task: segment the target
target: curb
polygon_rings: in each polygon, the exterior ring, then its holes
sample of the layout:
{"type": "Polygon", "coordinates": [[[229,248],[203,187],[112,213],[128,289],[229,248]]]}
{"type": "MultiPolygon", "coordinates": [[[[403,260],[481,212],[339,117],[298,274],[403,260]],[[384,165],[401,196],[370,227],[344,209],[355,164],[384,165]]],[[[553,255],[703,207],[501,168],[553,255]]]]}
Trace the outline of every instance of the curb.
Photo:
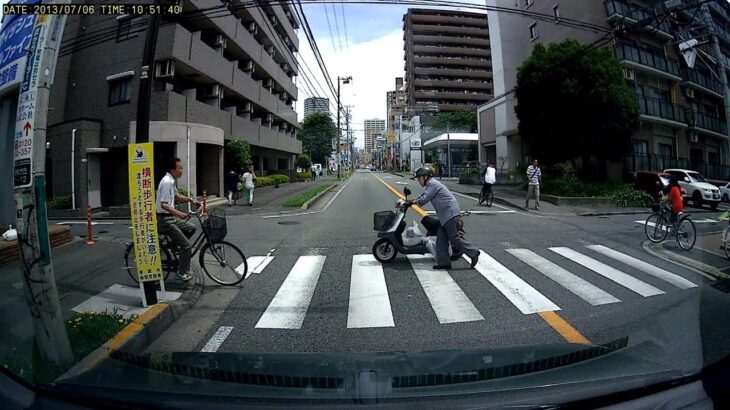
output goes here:
{"type": "Polygon", "coordinates": [[[338,185],[334,183],[327,188],[321,192],[301,206],[300,210],[306,210],[311,206],[322,196],[336,186],[338,185]]]}
{"type": "Polygon", "coordinates": [[[600,216],[623,215],[629,215],[648,214],[652,213],[651,209],[648,209],[644,211],[633,211],[601,212],[596,212],[580,213],[576,216],[600,216]]]}
{"type": "Polygon", "coordinates": [[[155,340],[178,319],[197,303],[201,296],[204,285],[203,271],[197,262],[192,262],[191,266],[194,278],[193,282],[183,293],[177,301],[167,302],[161,302],[155,305],[78,363],[64,373],[57,381],[78,376],[98,366],[116,352],[121,350],[138,352],[155,340]]]}
{"type": "Polygon", "coordinates": [[[695,260],[691,258],[679,255],[664,248],[661,243],[657,244],[647,240],[642,245],[645,251],[653,256],[660,258],[664,257],[670,262],[688,269],[700,272],[706,276],[708,275],[716,280],[730,279],[730,276],[720,271],[715,267],[695,260]]]}
{"type": "MultiPolygon", "coordinates": [[[[527,212],[531,212],[528,209],[510,202],[502,198],[500,198],[496,196],[493,197],[493,202],[496,203],[503,205],[508,206],[519,209],[519,210],[527,212]]],[[[462,192],[454,191],[460,194],[470,196],[478,199],[479,198],[479,194],[478,193],[470,192],[462,192]]]]}

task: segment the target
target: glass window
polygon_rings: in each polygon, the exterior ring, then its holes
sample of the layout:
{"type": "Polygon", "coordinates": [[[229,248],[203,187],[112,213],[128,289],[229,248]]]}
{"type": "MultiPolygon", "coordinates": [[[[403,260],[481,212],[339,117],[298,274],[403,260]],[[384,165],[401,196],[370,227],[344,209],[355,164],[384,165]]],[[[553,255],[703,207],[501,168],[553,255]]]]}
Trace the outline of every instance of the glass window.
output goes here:
{"type": "Polygon", "coordinates": [[[560,15],[559,6],[557,6],[557,5],[553,7],[553,13],[556,20],[558,20],[560,19],[560,15]]]}
{"type": "Polygon", "coordinates": [[[127,77],[120,79],[114,80],[109,82],[109,96],[108,103],[110,106],[119,104],[128,103],[131,97],[131,93],[132,77],[127,77]]]}
{"type": "Polygon", "coordinates": [[[143,17],[126,17],[118,21],[117,34],[117,42],[125,41],[126,40],[137,37],[140,32],[146,30],[146,24],[143,17]]]}
{"type": "Polygon", "coordinates": [[[538,37],[538,32],[536,28],[536,24],[538,23],[534,23],[529,26],[530,37],[532,41],[538,37]]]}

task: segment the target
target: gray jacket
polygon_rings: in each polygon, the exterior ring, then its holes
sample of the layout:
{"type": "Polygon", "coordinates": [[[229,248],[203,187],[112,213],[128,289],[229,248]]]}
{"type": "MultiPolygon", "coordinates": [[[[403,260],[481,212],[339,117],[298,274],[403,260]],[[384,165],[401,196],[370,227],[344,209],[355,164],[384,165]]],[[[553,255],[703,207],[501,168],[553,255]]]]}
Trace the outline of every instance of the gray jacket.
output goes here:
{"type": "Polygon", "coordinates": [[[416,203],[420,206],[422,206],[429,202],[431,202],[437,214],[439,221],[443,225],[448,221],[453,218],[460,215],[460,208],[456,198],[449,190],[448,188],[439,181],[432,177],[428,181],[425,186],[425,191],[416,199],[416,203]]]}

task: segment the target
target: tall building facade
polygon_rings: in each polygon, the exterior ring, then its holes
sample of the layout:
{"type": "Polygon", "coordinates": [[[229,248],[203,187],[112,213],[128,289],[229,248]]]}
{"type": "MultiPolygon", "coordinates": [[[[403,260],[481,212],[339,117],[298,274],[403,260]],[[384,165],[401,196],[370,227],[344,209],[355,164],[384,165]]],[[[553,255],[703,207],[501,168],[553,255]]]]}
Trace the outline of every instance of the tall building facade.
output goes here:
{"type": "Polygon", "coordinates": [[[395,87],[394,91],[389,91],[386,93],[387,105],[387,130],[390,132],[396,132],[398,126],[397,122],[399,118],[407,115],[407,94],[404,85],[403,77],[397,77],[395,83],[395,87]]]}
{"type": "Polygon", "coordinates": [[[457,11],[430,9],[409,9],[403,18],[406,81],[408,106],[436,106],[441,111],[461,110],[472,111],[493,97],[492,70],[492,60],[490,48],[490,34],[486,15],[482,14],[457,11]]]}
{"type": "Polygon", "coordinates": [[[382,135],[386,128],[386,121],[382,119],[368,119],[364,121],[364,147],[366,153],[371,153],[375,148],[375,143],[376,139],[382,135]]]}
{"type": "Polygon", "coordinates": [[[311,114],[316,113],[329,113],[329,99],[321,97],[311,97],[304,100],[304,116],[305,118],[311,114]]]}
{"type": "MultiPolygon", "coordinates": [[[[293,169],[296,155],[302,153],[302,143],[295,137],[299,128],[294,104],[299,94],[293,80],[298,71],[295,54],[298,50],[297,21],[288,4],[240,8],[235,14],[211,17],[203,13],[191,17],[181,16],[164,21],[159,31],[153,69],[149,141],[154,143],[157,182],[164,174],[164,161],[172,157],[190,158],[190,182],[186,170],[178,184],[199,194],[205,189],[208,195],[223,195],[224,146],[227,141],[242,140],[250,143],[254,169],[264,175],[271,171],[293,169]]],[[[67,20],[64,35],[64,48],[61,52],[51,93],[48,127],[53,195],[69,194],[72,186],[69,169],[75,163],[75,186],[85,188],[76,193],[77,203],[94,207],[128,204],[127,145],[135,142],[138,94],[140,75],[139,61],[144,48],[145,32],[140,27],[147,17],[137,16],[118,17],[95,14],[67,20]],[[90,42],[90,35],[98,30],[115,33],[108,41],[98,43],[90,42]],[[70,158],[72,132],[75,136],[75,158],[70,158]]],[[[218,1],[206,0],[186,4],[192,12],[218,5],[218,1]]]]}
{"type": "Polygon", "coordinates": [[[513,95],[500,96],[516,86],[516,70],[528,56],[535,44],[547,44],[569,38],[588,44],[598,40],[602,33],[570,28],[560,24],[560,17],[584,21],[607,28],[616,28],[620,23],[630,29],[608,46],[622,65],[626,85],[636,93],[640,110],[640,125],[632,136],[631,151],[622,167],[625,178],[637,170],[660,170],[677,167],[697,170],[710,179],[730,180],[730,164],[726,107],[721,83],[717,80],[720,67],[711,44],[699,44],[693,67],[689,67],[679,50],[678,44],[693,39],[710,40],[711,29],[715,30],[721,51],[719,58],[726,62],[725,67],[730,67],[730,7],[727,2],[717,1],[702,5],[695,1],[677,1],[685,10],[668,10],[665,2],[655,2],[653,11],[645,2],[629,0],[558,0],[550,3],[528,0],[517,2],[510,0],[487,0],[487,6],[508,7],[555,15],[554,22],[538,21],[519,15],[503,13],[489,13],[489,23],[495,74],[495,94],[499,96],[478,109],[481,161],[493,160],[502,172],[508,172],[530,159],[517,131],[518,123],[514,110],[515,102],[513,95]],[[671,13],[671,19],[651,20],[651,16],[671,13]],[[651,22],[644,28],[637,26],[638,21],[651,22]]]}

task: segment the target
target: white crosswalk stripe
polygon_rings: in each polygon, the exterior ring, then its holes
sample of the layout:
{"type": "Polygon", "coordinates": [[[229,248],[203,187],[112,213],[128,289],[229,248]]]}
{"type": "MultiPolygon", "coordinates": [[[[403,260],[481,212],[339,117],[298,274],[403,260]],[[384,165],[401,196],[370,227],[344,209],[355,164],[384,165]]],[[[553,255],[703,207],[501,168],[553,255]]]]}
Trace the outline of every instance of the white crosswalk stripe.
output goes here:
{"type": "Polygon", "coordinates": [[[272,301],[258,322],[255,328],[300,329],[307,312],[324,264],[326,257],[318,255],[301,256],[297,261],[272,301]]]}
{"type": "Polygon", "coordinates": [[[655,287],[621,271],[569,248],[563,247],[551,247],[550,250],[583,266],[645,297],[664,294],[663,291],[655,287]]]}
{"type": "Polygon", "coordinates": [[[590,304],[594,306],[620,302],[619,299],[579,277],[537,254],[527,249],[507,249],[508,252],[540,272],[590,304]]]}
{"type": "MultiPolygon", "coordinates": [[[[524,314],[528,314],[549,311],[561,310],[554,303],[486,253],[480,250],[480,254],[478,262],[475,268],[512,303],[524,314]]],[[[465,259],[471,262],[468,256],[464,255],[465,259]]]]}
{"type": "Polygon", "coordinates": [[[678,275],[672,273],[640,260],[616,251],[602,245],[592,245],[586,247],[611,258],[619,261],[667,282],[682,289],[692,288],[697,286],[696,284],[678,275]]]}
{"type": "Polygon", "coordinates": [[[441,270],[437,271],[430,268],[434,260],[429,256],[424,256],[408,255],[409,260],[422,287],[438,319],[441,324],[448,323],[468,322],[473,321],[484,320],[484,318],[458,285],[448,273],[441,270]]]}
{"type": "Polygon", "coordinates": [[[354,255],[352,261],[352,267],[349,306],[347,328],[393,327],[394,323],[390,301],[382,265],[371,255],[354,255]]]}

